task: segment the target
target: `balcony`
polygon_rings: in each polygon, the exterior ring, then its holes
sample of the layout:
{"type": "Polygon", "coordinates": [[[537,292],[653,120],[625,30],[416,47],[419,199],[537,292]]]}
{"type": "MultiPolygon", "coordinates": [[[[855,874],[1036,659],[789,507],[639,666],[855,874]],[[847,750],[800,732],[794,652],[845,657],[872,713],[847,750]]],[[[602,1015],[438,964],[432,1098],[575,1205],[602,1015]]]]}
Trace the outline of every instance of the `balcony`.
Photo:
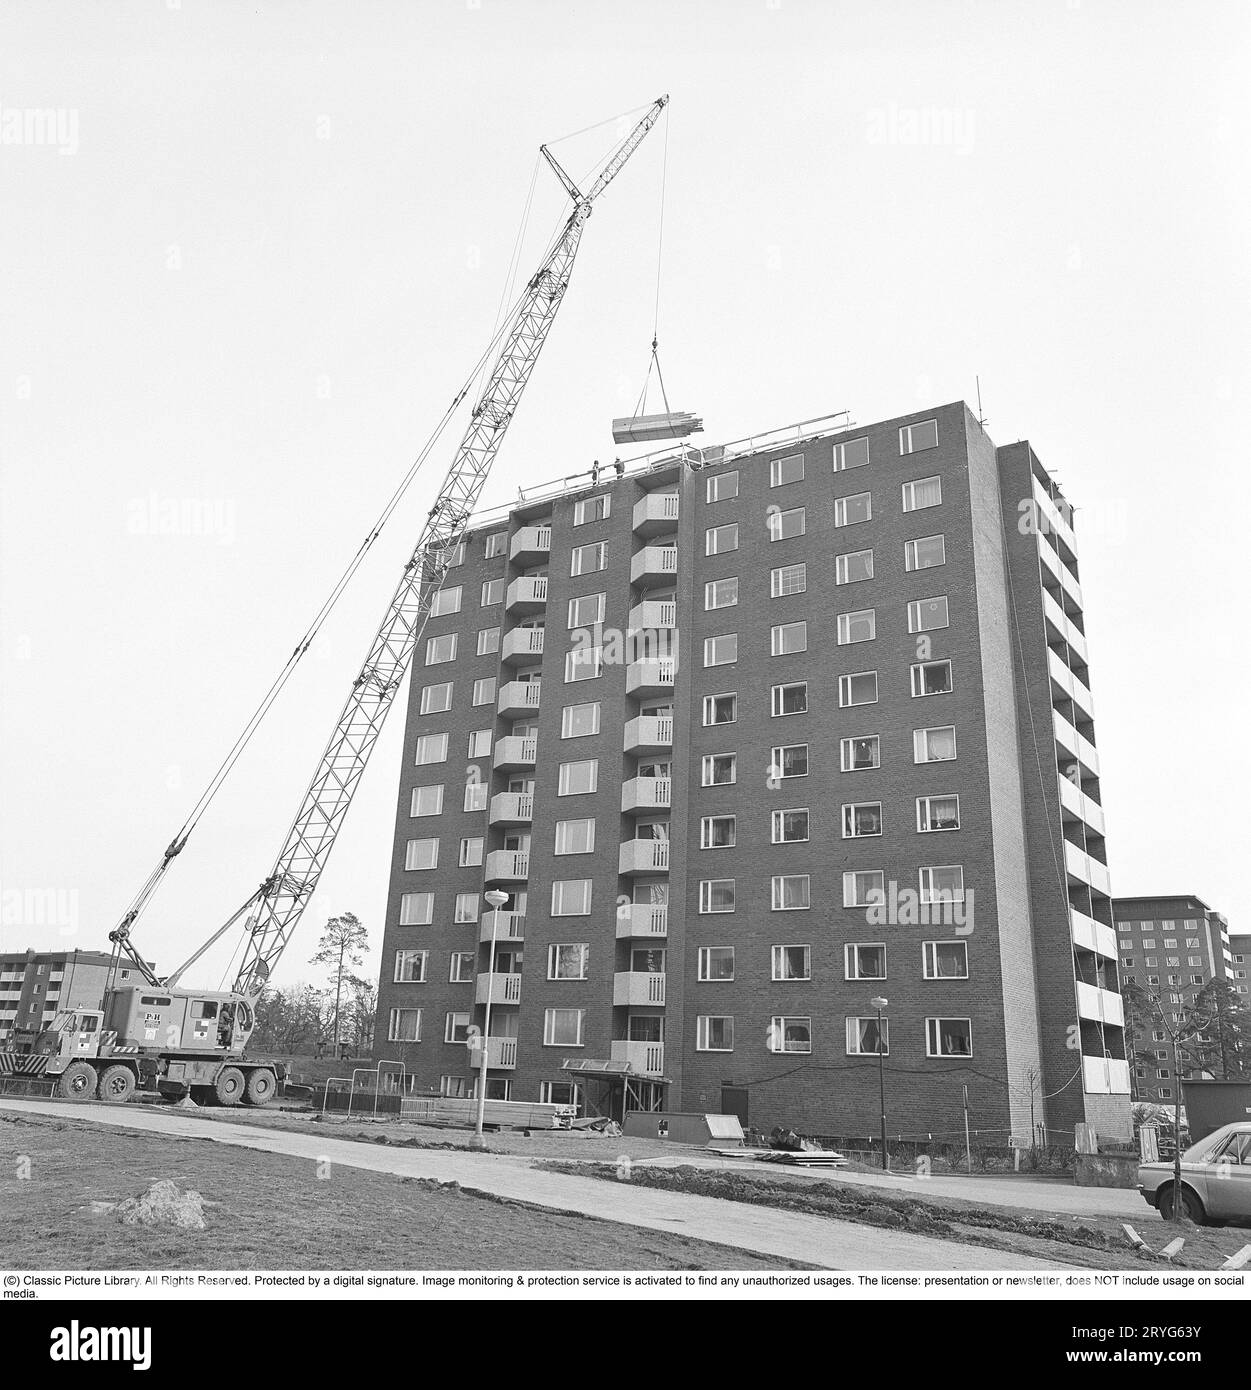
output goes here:
{"type": "Polygon", "coordinates": [[[1093,831],[1101,836],[1105,834],[1105,818],[1101,806],[1066,777],[1060,776],[1059,781],[1060,800],[1062,805],[1062,812],[1068,812],[1066,819],[1075,818],[1081,821],[1093,831]]]}
{"type": "Polygon", "coordinates": [[[497,850],[489,852],[486,856],[484,868],[486,881],[508,881],[525,880],[528,876],[528,851],[497,850]]]}
{"type": "Polygon", "coordinates": [[[667,937],[668,908],[664,905],[640,904],[627,904],[618,908],[616,922],[616,938],[621,939],[644,938],[653,939],[667,937]]]}
{"type": "Polygon", "coordinates": [[[486,1004],[489,990],[492,1008],[498,1005],[518,1005],[521,1000],[521,985],[522,977],[520,973],[484,972],[477,976],[475,984],[475,1003],[486,1004]]]}
{"type": "Polygon", "coordinates": [[[524,939],[525,923],[525,913],[499,911],[497,924],[495,920],[497,915],[493,910],[486,909],[483,913],[480,925],[479,940],[489,944],[493,939],[497,942],[519,942],[524,939]]]}
{"type": "Polygon", "coordinates": [[[547,576],[529,576],[523,575],[513,580],[508,586],[506,592],[506,609],[510,612],[537,612],[545,609],[547,600],[548,580],[547,576]]]}
{"type": "Polygon", "coordinates": [[[497,700],[497,710],[505,717],[521,717],[533,713],[539,709],[541,692],[541,681],[513,681],[507,683],[500,688],[497,700]]]}
{"type": "Polygon", "coordinates": [[[533,795],[529,793],[513,793],[508,792],[498,794],[491,798],[489,809],[489,825],[507,825],[530,824],[533,819],[533,795]]]}
{"type": "Polygon", "coordinates": [[[672,694],[675,685],[676,659],[671,656],[646,659],[629,663],[626,672],[626,686],[627,694],[642,698],[672,694]]]}
{"type": "Polygon", "coordinates": [[[641,813],[670,808],[672,796],[672,781],[669,777],[640,776],[626,781],[622,786],[621,809],[623,813],[641,813]]]}
{"type": "Polygon", "coordinates": [[[518,1040],[511,1037],[491,1037],[487,1039],[488,1068],[505,1069],[515,1069],[517,1064],[518,1040]]]}
{"type": "Polygon", "coordinates": [[[678,570],[678,552],[676,546],[646,546],[631,558],[631,582],[642,587],[673,583],[678,570]]]}
{"type": "Polygon", "coordinates": [[[1107,959],[1117,959],[1117,949],[1115,933],[1112,928],[1075,909],[1070,908],[1071,934],[1073,943],[1107,959]]]}
{"type": "Polygon", "coordinates": [[[624,732],[624,752],[638,754],[656,753],[670,750],[673,745],[673,720],[671,716],[639,716],[627,722],[624,732]]]}
{"type": "Polygon", "coordinates": [[[624,1040],[616,1040],[611,1043],[611,1061],[629,1063],[633,1072],[645,1075],[658,1076],[663,1075],[664,1058],[664,1045],[659,1043],[636,1042],[624,1040]]]}
{"type": "Polygon", "coordinates": [[[679,515],[679,494],[675,492],[653,492],[640,499],[635,505],[633,511],[633,531],[646,538],[662,532],[676,529],[679,515]]]}
{"type": "Polygon", "coordinates": [[[1065,841],[1065,861],[1069,879],[1081,885],[1087,885],[1105,896],[1110,896],[1110,878],[1106,865],[1086,853],[1077,846],[1065,841]]]}
{"type": "Polygon", "coordinates": [[[1053,698],[1072,700],[1087,720],[1093,720],[1094,716],[1092,695],[1088,687],[1076,675],[1058,654],[1048,650],[1048,663],[1051,680],[1053,698]]]}
{"type": "Polygon", "coordinates": [[[636,839],[627,841],[621,845],[619,853],[619,873],[624,875],[669,872],[669,840],[636,839]]]}
{"type": "Polygon", "coordinates": [[[1089,1094],[1130,1094],[1129,1063],[1125,1060],[1082,1055],[1083,1075],[1083,1090],[1089,1094]]]}
{"type": "Polygon", "coordinates": [[[1044,590],[1042,596],[1042,606],[1047,625],[1047,639],[1049,643],[1063,639],[1080,658],[1084,662],[1088,662],[1088,650],[1084,633],[1074,624],[1048,592],[1044,590]]]}
{"type": "Polygon", "coordinates": [[[493,766],[500,770],[532,767],[536,765],[537,751],[537,738],[533,736],[506,736],[496,740],[494,745],[493,766]]]}
{"type": "MultiPolygon", "coordinates": [[[[1073,724],[1057,711],[1053,711],[1053,728],[1056,741],[1069,760],[1076,759],[1093,775],[1098,776],[1100,770],[1098,754],[1093,744],[1076,730],[1073,724]]],[[[1067,760],[1063,757],[1059,760],[1063,763],[1067,760]]]]}
{"type": "Polygon", "coordinates": [[[511,539],[509,551],[510,560],[521,565],[540,563],[550,555],[552,530],[550,525],[531,525],[520,527],[511,539]]]}
{"type": "Polygon", "coordinates": [[[676,628],[677,605],[675,600],[645,600],[631,607],[628,617],[630,629],[636,631],[656,631],[676,628]]]}
{"type": "Polygon", "coordinates": [[[509,631],[503,638],[500,655],[501,662],[506,665],[527,664],[541,657],[544,650],[545,629],[541,627],[518,627],[509,631]]]}
{"type": "Polygon", "coordinates": [[[1037,510],[1041,514],[1039,530],[1048,534],[1057,541],[1057,548],[1063,557],[1065,547],[1075,559],[1077,551],[1075,534],[1068,521],[1064,519],[1053,501],[1036,476],[1033,480],[1033,492],[1037,510]]]}
{"type": "MultiPolygon", "coordinates": [[[[1061,586],[1069,601],[1079,610],[1083,608],[1083,597],[1080,583],[1069,567],[1061,559],[1050,545],[1043,541],[1039,545],[1041,559],[1044,565],[1061,586]]],[[[1067,609],[1069,604],[1062,605],[1067,609]]]]}
{"type": "Polygon", "coordinates": [[[1124,1012],[1122,999],[1116,992],[1078,981],[1076,983],[1078,1013],[1082,1018],[1120,1027],[1124,1027],[1124,1012]]]}
{"type": "Polygon", "coordinates": [[[614,976],[614,1007],[662,1007],[665,1003],[666,974],[659,972],[631,972],[617,972],[614,976]]]}

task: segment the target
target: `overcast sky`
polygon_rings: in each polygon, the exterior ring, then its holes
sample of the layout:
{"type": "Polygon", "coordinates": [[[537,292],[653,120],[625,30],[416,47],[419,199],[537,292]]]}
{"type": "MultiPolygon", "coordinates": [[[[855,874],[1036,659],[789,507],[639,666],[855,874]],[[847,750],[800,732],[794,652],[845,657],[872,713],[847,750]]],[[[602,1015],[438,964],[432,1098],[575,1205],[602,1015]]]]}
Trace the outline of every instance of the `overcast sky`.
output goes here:
{"type": "MultiPolygon", "coordinates": [[[[671,93],[659,337],[671,404],[702,413],[710,443],[845,409],[865,423],[982,392],[989,433],[999,444],[1027,437],[1076,504],[1114,892],[1198,893],[1245,931],[1251,919],[1242,788],[1249,786],[1247,527],[1240,502],[1248,394],[1249,8],[1242,2],[700,0],[641,3],[138,0],[111,4],[0,4],[0,183],[3,741],[0,882],[4,948],[99,948],[490,336],[540,144],[671,93]]],[[[136,941],[168,970],[200,943],[267,873],[455,445],[452,431],[150,908],[136,941]]],[[[610,419],[633,406],[650,348],[665,127],[662,122],[595,210],[565,304],[487,489],[489,503],[611,455],[610,419]]],[[[381,938],[403,716],[398,707],[278,981],[317,977],[307,963],[326,915],[351,909],[381,938]]],[[[542,168],[521,266],[528,274],[563,205],[559,187],[542,168]]],[[[580,175],[613,143],[612,126],[555,147],[580,175]]],[[[217,983],[228,952],[197,978],[217,983]]]]}

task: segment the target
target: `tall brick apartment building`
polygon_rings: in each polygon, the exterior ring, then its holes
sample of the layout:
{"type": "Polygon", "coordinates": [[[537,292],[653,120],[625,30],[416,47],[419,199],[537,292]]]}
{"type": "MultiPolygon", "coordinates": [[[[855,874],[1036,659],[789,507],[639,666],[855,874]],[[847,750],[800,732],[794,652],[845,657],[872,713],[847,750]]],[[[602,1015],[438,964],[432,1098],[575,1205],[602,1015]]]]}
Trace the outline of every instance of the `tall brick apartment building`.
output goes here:
{"type": "Polygon", "coordinates": [[[877,1133],[879,1045],[891,1134],[962,1133],[965,1095],[973,1128],[1001,1139],[1088,1122],[1104,1134],[1127,1133],[1129,1086],[1076,550],[1068,505],[1026,442],[997,449],[962,402],[859,428],[837,421],[711,450],[675,449],[552,488],[476,525],[448,576],[416,653],[406,729],[380,990],[378,1055],[402,1059],[422,1086],[468,1096],[476,1083],[466,1034],[481,1028],[490,991],[489,1095],[620,1107],[627,1076],[631,1106],[737,1113],[753,1125],[848,1136],[877,1133]],[[497,920],[482,899],[494,887],[509,894],[497,920]]]}

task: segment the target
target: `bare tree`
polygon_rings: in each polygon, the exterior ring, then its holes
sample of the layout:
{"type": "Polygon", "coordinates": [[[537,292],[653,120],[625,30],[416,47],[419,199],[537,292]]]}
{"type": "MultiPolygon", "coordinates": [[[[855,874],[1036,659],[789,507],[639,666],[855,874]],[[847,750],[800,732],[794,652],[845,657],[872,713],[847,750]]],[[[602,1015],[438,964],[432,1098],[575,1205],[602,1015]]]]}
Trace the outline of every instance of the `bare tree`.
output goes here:
{"type": "Polygon", "coordinates": [[[311,958],[311,963],[327,966],[331,971],[334,984],[333,1027],[333,1040],[337,1051],[340,1040],[341,1006],[344,987],[354,977],[351,970],[363,964],[364,954],[368,947],[368,938],[366,930],[354,914],[346,914],[328,919],[320,940],[316,954],[311,958]]]}

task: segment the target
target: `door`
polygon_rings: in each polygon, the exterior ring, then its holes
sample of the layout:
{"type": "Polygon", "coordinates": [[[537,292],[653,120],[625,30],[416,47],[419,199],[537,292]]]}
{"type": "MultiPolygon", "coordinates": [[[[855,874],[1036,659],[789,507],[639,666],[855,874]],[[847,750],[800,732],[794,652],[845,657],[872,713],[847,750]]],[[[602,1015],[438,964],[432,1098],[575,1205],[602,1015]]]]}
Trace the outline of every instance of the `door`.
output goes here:
{"type": "Polygon", "coordinates": [[[1208,1213],[1213,1217],[1224,1219],[1240,1218],[1251,1219],[1251,1131],[1234,1133],[1214,1157],[1214,1161],[1207,1175],[1205,1201],[1208,1213]]]}
{"type": "Polygon", "coordinates": [[[736,1115],[745,1131],[748,1126],[748,1090],[744,1087],[736,1087],[723,1085],[721,1089],[721,1104],[720,1113],[726,1115],[736,1115]]]}

